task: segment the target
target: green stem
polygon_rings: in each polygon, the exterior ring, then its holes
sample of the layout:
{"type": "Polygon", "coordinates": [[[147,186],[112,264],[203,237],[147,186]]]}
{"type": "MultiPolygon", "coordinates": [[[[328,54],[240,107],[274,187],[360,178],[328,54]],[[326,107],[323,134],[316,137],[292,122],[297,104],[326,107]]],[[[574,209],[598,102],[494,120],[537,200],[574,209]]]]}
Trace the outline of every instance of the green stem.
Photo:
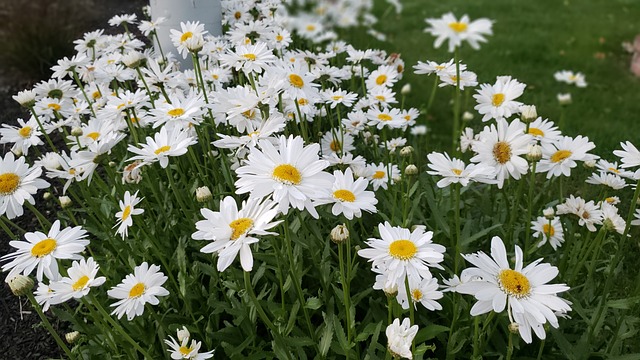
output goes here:
{"type": "MultiPolygon", "coordinates": [[[[350,297],[349,290],[346,273],[344,263],[344,243],[340,243],[338,246],[338,251],[339,263],[341,279],[343,294],[343,299],[345,308],[345,312],[347,329],[347,339],[349,346],[351,345],[352,335],[352,327],[350,309],[350,297]]],[[[347,348],[346,358],[349,359],[350,357],[350,352],[347,348]]]]}
{"type": "Polygon", "coordinates": [[[45,130],[42,123],[39,118],[33,106],[29,108],[35,119],[38,125],[40,130],[44,136],[52,150],[54,152],[58,153],[58,151],[51,139],[45,130]]]}
{"type": "Polygon", "coordinates": [[[511,360],[514,351],[513,338],[513,333],[510,331],[509,330],[508,345],[506,359],[507,360],[511,360]]]}
{"type": "MultiPolygon", "coordinates": [[[[407,301],[409,306],[410,318],[410,322],[412,326],[415,324],[414,305],[410,288],[408,276],[406,276],[405,279],[405,289],[407,297],[407,301]]],[[[412,340],[412,353],[415,353],[415,340],[416,339],[412,340]]]]}
{"type": "Polygon", "coordinates": [[[33,212],[37,219],[43,229],[51,227],[51,222],[33,205],[30,202],[26,201],[23,203],[33,212]]]}
{"type": "Polygon", "coordinates": [[[42,322],[45,327],[54,338],[58,346],[65,352],[66,356],[70,359],[75,359],[75,356],[71,352],[67,346],[63,341],[58,334],[53,328],[51,324],[46,317],[42,311],[41,307],[40,307],[31,291],[27,291],[26,295],[34,308],[38,314],[42,322]]]}
{"type": "Polygon", "coordinates": [[[452,146],[452,153],[458,154],[457,144],[459,140],[460,124],[460,100],[461,96],[460,85],[460,72],[459,51],[459,47],[456,47],[454,53],[454,59],[456,67],[456,84],[454,101],[453,108],[453,113],[454,117],[453,121],[452,146]]]}
{"type": "Polygon", "coordinates": [[[531,228],[530,223],[532,220],[532,213],[533,203],[534,191],[536,180],[536,171],[537,161],[533,161],[532,165],[529,184],[528,203],[528,209],[527,218],[525,224],[525,238],[523,256],[526,258],[530,245],[531,237],[531,228]]]}
{"type": "Polygon", "coordinates": [[[536,359],[539,360],[543,359],[542,358],[543,351],[545,346],[546,339],[543,339],[540,343],[538,354],[536,359]]]}
{"type": "Polygon", "coordinates": [[[458,273],[460,253],[460,190],[461,186],[458,182],[458,184],[454,184],[455,190],[455,200],[454,204],[455,224],[454,222],[455,230],[455,234],[454,259],[454,274],[458,273]]]}
{"type": "Polygon", "coordinates": [[[433,83],[432,90],[430,94],[425,112],[425,120],[427,120],[425,123],[428,122],[428,118],[429,112],[431,108],[437,92],[438,87],[439,77],[436,75],[433,83]]]}

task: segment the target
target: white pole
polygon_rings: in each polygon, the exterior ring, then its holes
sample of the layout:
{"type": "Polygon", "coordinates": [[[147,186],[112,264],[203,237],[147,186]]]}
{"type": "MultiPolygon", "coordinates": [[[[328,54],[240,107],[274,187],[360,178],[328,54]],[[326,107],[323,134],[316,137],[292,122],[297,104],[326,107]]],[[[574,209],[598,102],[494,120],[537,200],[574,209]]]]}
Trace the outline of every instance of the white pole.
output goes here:
{"type": "MultiPolygon", "coordinates": [[[[162,48],[165,53],[171,52],[177,55],[177,51],[170,39],[170,29],[175,29],[180,30],[180,23],[190,21],[198,21],[204,25],[209,34],[216,36],[222,35],[222,13],[220,0],[150,0],[151,14],[152,20],[156,20],[160,17],[164,17],[168,20],[158,26],[157,34],[162,48]]],[[[180,61],[183,69],[192,68],[192,62],[190,58],[184,59],[178,55],[176,58],[180,61]]]]}

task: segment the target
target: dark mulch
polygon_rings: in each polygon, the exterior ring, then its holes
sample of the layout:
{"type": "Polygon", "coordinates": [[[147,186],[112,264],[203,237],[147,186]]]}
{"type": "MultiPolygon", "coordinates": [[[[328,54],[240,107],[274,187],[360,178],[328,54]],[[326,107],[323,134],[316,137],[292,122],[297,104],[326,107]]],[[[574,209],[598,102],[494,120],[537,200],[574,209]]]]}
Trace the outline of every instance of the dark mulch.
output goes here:
{"type": "MultiPolygon", "coordinates": [[[[6,273],[0,273],[0,360],[60,359],[64,357],[51,336],[41,324],[37,313],[33,310],[26,297],[18,298],[11,293],[5,282],[6,273]]],[[[0,124],[15,124],[18,117],[26,118],[28,116],[11,97],[21,90],[31,87],[42,79],[29,79],[11,69],[0,67],[0,124]]],[[[116,14],[135,13],[141,18],[141,8],[149,2],[141,0],[111,0],[107,1],[95,1],[95,15],[87,25],[86,29],[81,29],[80,34],[100,28],[108,30],[107,20],[116,14]]],[[[19,226],[30,231],[40,230],[37,223],[27,210],[25,215],[18,219],[19,226]]],[[[0,257],[15,250],[9,245],[10,238],[0,229],[0,257]]],[[[65,324],[57,322],[53,317],[49,319],[63,339],[65,331],[70,331],[65,324]]],[[[8,151],[9,147],[0,146],[0,152],[2,156],[8,151]]],[[[36,198],[36,203],[42,204],[41,193],[36,198]]],[[[55,214],[51,214],[50,218],[55,218],[55,214]]],[[[43,214],[47,210],[42,208],[43,214]]]]}

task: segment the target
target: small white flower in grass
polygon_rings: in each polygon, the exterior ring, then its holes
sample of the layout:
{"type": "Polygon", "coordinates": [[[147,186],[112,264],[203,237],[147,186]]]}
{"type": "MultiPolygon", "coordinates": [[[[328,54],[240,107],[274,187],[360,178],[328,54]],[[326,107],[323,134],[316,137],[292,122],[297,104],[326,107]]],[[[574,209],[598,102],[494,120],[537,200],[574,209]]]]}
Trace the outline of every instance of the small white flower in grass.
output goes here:
{"type": "Polygon", "coordinates": [[[596,166],[601,172],[611,174],[617,175],[624,178],[633,178],[635,174],[631,171],[628,171],[619,166],[618,167],[618,162],[610,162],[604,159],[599,159],[596,164],[596,166]]]}
{"type": "Polygon", "coordinates": [[[367,79],[365,83],[368,90],[370,90],[376,87],[392,87],[394,83],[398,80],[398,72],[391,66],[386,65],[382,65],[377,69],[372,72],[367,79]]]}
{"type": "MultiPolygon", "coordinates": [[[[414,308],[417,308],[417,305],[420,304],[430,311],[441,310],[442,306],[436,301],[443,297],[443,293],[438,290],[439,286],[436,278],[432,277],[426,277],[420,280],[409,277],[409,288],[410,294],[414,308]]],[[[409,309],[409,304],[405,285],[404,287],[399,287],[399,290],[396,299],[403,309],[409,309]]]]}
{"type": "Polygon", "coordinates": [[[43,136],[34,117],[25,122],[23,119],[18,118],[17,121],[19,125],[18,127],[12,126],[4,123],[0,129],[0,144],[8,143],[13,145],[11,149],[14,152],[21,151],[22,154],[27,155],[30,147],[35,146],[42,145],[43,143],[39,136],[43,136]]]}
{"type": "Polygon", "coordinates": [[[349,153],[355,149],[353,136],[347,133],[342,133],[341,135],[340,129],[334,129],[326,132],[320,141],[321,146],[321,150],[323,157],[329,156],[332,154],[339,154],[349,153]]]}
{"type": "Polygon", "coordinates": [[[190,52],[196,52],[203,48],[204,42],[204,35],[208,33],[204,28],[204,24],[197,22],[191,22],[189,21],[185,23],[183,22],[180,23],[181,30],[171,29],[170,32],[170,36],[171,40],[178,51],[185,59],[190,52]]]}
{"type": "MultiPolygon", "coordinates": [[[[446,76],[455,75],[457,71],[456,66],[454,63],[454,58],[445,63],[437,63],[433,61],[427,61],[426,63],[419,61],[414,66],[414,73],[417,74],[427,74],[425,75],[435,74],[439,76],[446,76]]],[[[466,70],[466,65],[461,63],[460,64],[460,71],[466,70]]]]}
{"type": "Polygon", "coordinates": [[[640,166],[640,152],[631,142],[627,141],[628,142],[621,142],[620,144],[623,150],[616,150],[612,153],[620,158],[622,163],[621,168],[628,168],[640,166]]]}
{"type": "Polygon", "coordinates": [[[408,359],[412,359],[411,345],[419,329],[418,325],[411,326],[410,319],[406,317],[401,324],[399,319],[395,319],[392,324],[388,325],[385,332],[388,340],[388,344],[387,346],[389,351],[393,356],[408,359]]]}
{"type": "Polygon", "coordinates": [[[224,272],[240,253],[240,262],[244,271],[251,271],[253,266],[253,258],[250,245],[259,241],[255,236],[278,235],[274,232],[266,231],[278,225],[282,221],[272,221],[278,212],[276,203],[269,200],[262,201],[258,198],[252,198],[242,203],[242,207],[239,211],[234,197],[227,196],[220,203],[220,211],[216,212],[206,209],[201,209],[201,214],[206,218],[196,223],[197,231],[192,234],[192,238],[196,240],[209,240],[213,241],[200,249],[204,253],[218,253],[217,269],[224,272]]]}
{"type": "Polygon", "coordinates": [[[34,297],[39,305],[42,306],[43,313],[49,309],[52,304],[55,304],[54,300],[58,295],[52,290],[50,286],[40,281],[37,288],[34,293],[34,297]]]}
{"type": "Polygon", "coordinates": [[[547,173],[546,177],[550,179],[555,176],[570,176],[572,168],[577,166],[576,161],[583,161],[591,159],[594,156],[587,152],[595,148],[595,144],[589,141],[588,137],[583,137],[579,135],[575,139],[567,136],[561,137],[558,141],[551,143],[546,143],[542,144],[542,157],[536,169],[536,173],[547,173]]]}
{"type": "Polygon", "coordinates": [[[67,271],[68,277],[63,277],[56,281],[52,281],[49,286],[56,294],[52,304],[57,304],[62,303],[72,298],[78,299],[84,297],[90,292],[90,288],[102,285],[106,279],[105,277],[96,277],[99,267],[92,257],[78,261],[74,261],[71,267],[67,271]]]}
{"type": "Polygon", "coordinates": [[[602,222],[605,227],[607,231],[614,231],[619,234],[623,234],[626,226],[626,222],[618,213],[618,208],[615,206],[607,202],[601,202],[600,205],[602,212],[603,219],[602,222]]]}
{"type": "Polygon", "coordinates": [[[568,214],[573,214],[579,217],[578,222],[580,226],[586,226],[589,231],[594,232],[596,231],[595,225],[602,225],[603,213],[599,206],[595,204],[593,200],[587,202],[580,197],[575,197],[571,194],[570,197],[565,199],[564,203],[557,206],[557,215],[568,214]]]}
{"type": "Polygon", "coordinates": [[[137,197],[138,191],[132,195],[127,190],[124,195],[124,200],[119,200],[120,211],[115,214],[117,221],[113,228],[118,227],[116,234],[119,234],[124,240],[128,235],[128,229],[133,223],[132,215],[139,215],[143,213],[145,209],[137,209],[135,208],[142,199],[137,197]]]}
{"type": "Polygon", "coordinates": [[[494,119],[498,120],[511,117],[513,114],[517,114],[522,103],[514,100],[523,94],[526,85],[508,76],[499,76],[493,85],[487,84],[481,84],[477,94],[473,96],[476,100],[478,104],[473,108],[483,115],[482,121],[485,122],[494,119]]]}
{"type": "Polygon", "coordinates": [[[21,273],[26,276],[30,274],[37,267],[36,275],[37,281],[42,281],[43,275],[52,280],[59,278],[59,273],[57,259],[69,259],[78,260],[82,258],[79,254],[83,251],[90,241],[86,239],[88,233],[79,226],[71,228],[60,229],[60,221],[56,220],[47,234],[40,232],[27,232],[24,236],[27,241],[11,241],[8,243],[18,251],[3,256],[0,260],[10,260],[12,261],[2,266],[2,271],[10,270],[7,278],[11,278],[15,275],[21,273]]]}
{"type": "Polygon", "coordinates": [[[572,71],[566,70],[562,70],[554,73],[554,77],[557,81],[575,85],[578,87],[583,88],[587,86],[584,74],[579,72],[575,73],[572,71]]]}
{"type": "Polygon", "coordinates": [[[130,158],[126,161],[139,160],[143,161],[138,166],[149,164],[159,161],[161,168],[167,168],[170,156],[179,156],[183,155],[188,151],[188,147],[197,143],[197,140],[186,132],[178,127],[174,127],[172,130],[168,131],[166,127],[162,127],[159,132],[154,135],[154,138],[146,137],[147,144],[141,144],[141,149],[130,144],[127,150],[137,155],[130,158]]]}
{"type": "Polygon", "coordinates": [[[183,95],[180,92],[169,95],[170,102],[156,102],[156,108],[149,111],[152,116],[153,129],[165,124],[173,126],[177,126],[185,129],[191,125],[199,125],[202,119],[201,117],[204,112],[205,102],[203,96],[195,92],[183,95]]]}
{"type": "Polygon", "coordinates": [[[366,172],[375,192],[381,187],[384,189],[387,189],[389,184],[393,185],[400,176],[400,171],[397,165],[394,164],[386,165],[383,163],[379,163],[378,165],[374,164],[367,165],[366,172]]]}
{"type": "Polygon", "coordinates": [[[539,117],[529,124],[528,134],[532,136],[534,140],[535,140],[542,144],[549,143],[553,143],[557,141],[561,138],[561,133],[555,125],[554,127],[554,123],[546,119],[542,119],[542,117],[539,117]]]}
{"type": "Polygon", "coordinates": [[[461,46],[463,41],[468,42],[474,50],[479,50],[479,42],[487,42],[485,35],[492,35],[492,21],[486,18],[470,21],[468,15],[463,15],[459,20],[450,12],[445,14],[440,18],[430,18],[425,20],[429,26],[424,31],[436,37],[434,47],[439,48],[445,40],[448,40],[448,52],[454,52],[456,48],[461,46]]]}
{"type": "Polygon", "coordinates": [[[0,216],[6,215],[8,219],[12,219],[22,215],[25,200],[31,204],[36,204],[33,195],[40,189],[47,188],[50,184],[46,181],[39,178],[43,170],[38,166],[30,167],[26,162],[24,157],[19,157],[16,161],[13,153],[9,152],[2,158],[0,158],[0,216]]]}
{"type": "Polygon", "coordinates": [[[365,190],[370,182],[364,178],[354,179],[351,168],[347,168],[344,173],[339,170],[335,170],[333,174],[335,179],[331,189],[327,189],[325,196],[317,201],[317,204],[322,204],[333,203],[332,214],[336,216],[342,214],[349,220],[361,217],[363,210],[372,213],[377,213],[376,205],[378,201],[375,197],[374,192],[365,190]]]}
{"type": "Polygon", "coordinates": [[[590,184],[599,185],[604,185],[609,187],[615,190],[621,189],[627,186],[625,180],[618,175],[609,173],[600,172],[598,173],[593,173],[585,182],[590,184]]]}
{"type": "Polygon", "coordinates": [[[572,97],[570,93],[558,93],[557,95],[557,99],[560,105],[562,106],[566,106],[571,104],[572,102],[572,97]]]}
{"type": "Polygon", "coordinates": [[[183,326],[183,328],[177,330],[177,341],[171,336],[169,336],[169,340],[163,340],[171,349],[166,350],[171,353],[171,359],[177,360],[181,359],[200,360],[208,359],[213,357],[214,350],[207,352],[199,353],[201,346],[201,342],[191,338],[191,344],[189,346],[190,334],[187,328],[183,326]]]}
{"type": "Polygon", "coordinates": [[[435,184],[440,188],[444,188],[454,183],[458,183],[465,187],[472,181],[484,183],[495,184],[495,168],[480,164],[473,164],[465,165],[463,161],[456,158],[451,159],[448,154],[434,152],[427,155],[429,162],[428,167],[433,170],[426,172],[431,175],[441,176],[444,177],[435,184]]]}
{"type": "Polygon", "coordinates": [[[404,288],[404,280],[407,275],[419,279],[431,276],[429,267],[442,268],[439,264],[444,258],[445,247],[432,242],[433,231],[425,232],[423,227],[418,227],[413,231],[400,227],[394,227],[386,222],[379,224],[378,229],[382,239],[370,238],[366,242],[369,247],[358,251],[358,255],[365,258],[372,262],[372,266],[381,268],[386,273],[387,279],[386,287],[396,284],[398,288],[404,288]]]}
{"type": "Polygon", "coordinates": [[[125,313],[129,321],[138,316],[143,314],[146,302],[152,305],[160,304],[158,297],[169,295],[169,291],[162,286],[168,278],[160,271],[160,267],[156,265],[149,266],[147,262],[145,262],[134,268],[134,273],[127,275],[121,283],[107,291],[108,296],[120,300],[110,306],[115,308],[111,314],[115,314],[119,320],[125,313]]]}
{"type": "MultiPolygon", "coordinates": [[[[452,74],[448,74],[440,75],[439,77],[442,82],[437,86],[444,87],[449,85],[453,86],[457,86],[459,82],[459,88],[463,91],[465,87],[474,87],[478,85],[477,79],[477,75],[473,72],[469,71],[461,71],[459,79],[456,73],[452,74]]],[[[464,113],[467,114],[467,112],[464,113]]]]}
{"type": "Polygon", "coordinates": [[[228,53],[220,55],[220,61],[223,66],[233,67],[237,71],[242,70],[245,74],[262,72],[267,66],[276,61],[276,57],[271,50],[267,47],[266,43],[258,42],[255,44],[243,45],[236,47],[235,51],[228,50],[228,53]]]}
{"type": "Polygon", "coordinates": [[[499,237],[493,237],[491,243],[491,258],[483,252],[463,255],[466,260],[477,267],[464,269],[465,276],[477,276],[478,278],[464,283],[457,286],[457,292],[472,295],[478,300],[471,309],[471,315],[476,316],[493,311],[500,313],[507,307],[510,322],[519,324],[518,329],[520,335],[527,344],[532,342],[531,330],[541,339],[545,339],[546,335],[543,325],[548,322],[553,328],[559,328],[557,314],[564,314],[571,310],[569,302],[557,296],[557,293],[566,291],[570,288],[563,284],[547,284],[558,275],[558,269],[546,263],[541,263],[542,259],[537,260],[523,268],[523,254],[520,247],[515,246],[515,268],[511,269],[504,244],[499,237]]]}
{"type": "Polygon", "coordinates": [[[549,242],[553,249],[556,250],[561,247],[564,241],[564,235],[562,226],[559,217],[554,217],[550,220],[545,217],[537,217],[536,220],[531,222],[531,228],[534,232],[533,237],[540,239],[537,246],[542,247],[545,243],[549,242]]]}

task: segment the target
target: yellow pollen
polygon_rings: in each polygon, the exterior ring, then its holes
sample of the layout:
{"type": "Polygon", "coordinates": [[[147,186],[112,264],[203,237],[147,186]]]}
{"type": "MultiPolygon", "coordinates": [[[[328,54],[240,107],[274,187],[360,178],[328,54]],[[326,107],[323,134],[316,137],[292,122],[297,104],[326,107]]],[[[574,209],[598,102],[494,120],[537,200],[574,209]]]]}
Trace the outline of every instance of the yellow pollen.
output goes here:
{"type": "Polygon", "coordinates": [[[20,178],[17,174],[13,173],[5,173],[0,175],[0,195],[9,195],[13,193],[18,187],[20,182],[20,178]]]}
{"type": "Polygon", "coordinates": [[[398,73],[402,73],[404,70],[404,69],[403,65],[398,65],[396,69],[398,73]]]}
{"type": "Polygon", "coordinates": [[[452,81],[452,82],[456,82],[458,81],[458,77],[455,75],[451,75],[450,78],[452,81]]]}
{"type": "Polygon", "coordinates": [[[274,179],[283,183],[291,185],[296,185],[301,184],[302,176],[298,170],[293,166],[289,164],[281,164],[276,167],[273,171],[272,175],[274,179]]]}
{"type": "Polygon", "coordinates": [[[127,219],[130,215],[131,211],[131,207],[132,206],[128,205],[123,209],[123,212],[122,217],[121,217],[123,221],[127,219]]]}
{"type": "Polygon", "coordinates": [[[69,174],[71,175],[75,175],[76,173],[76,172],[75,168],[70,168],[68,171],[69,174]]]}
{"type": "Polygon", "coordinates": [[[276,41],[279,42],[280,42],[284,39],[283,36],[278,34],[276,37],[276,41]]]}
{"type": "Polygon", "coordinates": [[[180,38],[180,42],[184,42],[193,37],[193,33],[189,31],[187,32],[185,32],[180,38]]]}
{"type": "Polygon", "coordinates": [[[247,118],[252,119],[255,115],[255,111],[256,110],[253,109],[242,112],[243,113],[241,114],[247,118]]]}
{"type": "Polygon", "coordinates": [[[241,55],[248,60],[253,61],[257,60],[256,59],[256,55],[251,53],[246,53],[248,54],[241,55]]]}
{"type": "Polygon", "coordinates": [[[440,71],[445,69],[446,67],[441,65],[437,65],[433,68],[435,68],[435,70],[440,71]]]}
{"type": "Polygon", "coordinates": [[[145,292],[146,288],[144,284],[140,282],[133,286],[129,292],[129,296],[128,297],[129,299],[133,298],[137,298],[141,296],[145,292]]]}
{"type": "Polygon", "coordinates": [[[612,172],[614,172],[612,173],[620,174],[620,171],[615,168],[611,167],[607,169],[612,172]]]}
{"type": "Polygon", "coordinates": [[[606,202],[612,204],[617,200],[613,197],[609,197],[605,199],[606,202]]]}
{"type": "Polygon", "coordinates": [[[519,298],[528,296],[530,294],[531,286],[529,281],[526,276],[517,271],[509,269],[500,271],[498,275],[498,279],[500,287],[504,291],[508,294],[519,298]]]}
{"type": "Polygon", "coordinates": [[[454,168],[450,170],[457,176],[459,176],[462,172],[462,170],[460,169],[454,168]]]}
{"type": "Polygon", "coordinates": [[[332,96],[332,100],[337,101],[339,101],[343,99],[343,96],[341,96],[335,95],[337,96],[332,96]]]}
{"type": "Polygon", "coordinates": [[[572,155],[572,152],[568,150],[560,150],[556,152],[550,157],[551,162],[556,163],[560,162],[564,160],[572,155]]]}
{"type": "MultiPolygon", "coordinates": [[[[244,43],[246,45],[248,45],[252,43],[252,40],[249,38],[245,38],[244,43]]],[[[255,56],[254,57],[255,59],[255,56]]]]}
{"type": "Polygon", "coordinates": [[[242,13],[240,11],[236,11],[234,14],[235,19],[238,20],[242,17],[242,13]]]}
{"type": "Polygon", "coordinates": [[[530,127],[528,132],[530,135],[544,137],[544,132],[538,128],[536,128],[530,127]]]}
{"type": "Polygon", "coordinates": [[[304,82],[302,78],[299,75],[295,74],[290,74],[289,76],[289,80],[290,82],[294,87],[301,88],[304,86],[304,82]]]}
{"type": "Polygon", "coordinates": [[[160,155],[162,153],[170,150],[171,148],[170,146],[166,145],[164,146],[163,146],[154,151],[154,152],[156,155],[160,155]]]}
{"type": "Polygon", "coordinates": [[[99,91],[96,91],[92,93],[92,98],[95,99],[101,98],[101,95],[99,91]]]}
{"type": "Polygon", "coordinates": [[[304,106],[309,104],[309,101],[308,100],[304,98],[302,98],[298,99],[299,106],[300,105],[304,106]]]}
{"type": "Polygon", "coordinates": [[[581,216],[584,219],[590,219],[590,213],[586,211],[584,211],[581,216]]]}
{"type": "Polygon", "coordinates": [[[306,30],[310,32],[314,31],[316,30],[316,26],[314,25],[310,24],[306,26],[306,30]]]}
{"type": "Polygon", "coordinates": [[[462,32],[466,30],[468,26],[466,23],[457,22],[453,22],[448,24],[449,28],[458,33],[462,32]]]}
{"type": "Polygon", "coordinates": [[[354,202],[356,199],[355,195],[351,191],[344,189],[339,189],[341,190],[336,190],[333,194],[334,197],[339,200],[343,202],[354,202]]]}
{"type": "Polygon", "coordinates": [[[386,175],[386,173],[382,171],[377,171],[373,174],[372,178],[375,179],[383,179],[386,175]]]}
{"type": "Polygon", "coordinates": [[[496,143],[493,149],[493,152],[494,158],[498,163],[503,164],[507,163],[511,158],[512,153],[511,151],[511,147],[508,143],[501,141],[496,143]]]}
{"type": "Polygon", "coordinates": [[[381,85],[385,84],[387,80],[387,76],[383,74],[381,75],[379,75],[376,79],[376,84],[380,86],[381,85]]]}
{"type": "Polygon", "coordinates": [[[386,101],[386,98],[384,96],[380,95],[376,96],[375,95],[375,99],[382,102],[386,101]]]}
{"type": "Polygon", "coordinates": [[[418,250],[416,246],[413,242],[409,240],[402,239],[400,240],[396,240],[391,243],[389,247],[389,254],[393,257],[400,260],[408,260],[414,257],[418,250]]]}
{"type": "Polygon", "coordinates": [[[42,240],[33,246],[31,250],[31,255],[39,258],[48,255],[53,252],[57,248],[57,244],[56,240],[49,238],[42,240]]]}
{"type": "Polygon", "coordinates": [[[100,133],[98,132],[92,132],[86,135],[86,137],[88,137],[95,141],[97,140],[100,135],[100,133]]]}
{"type": "Polygon", "coordinates": [[[505,100],[505,95],[502,93],[497,93],[492,96],[492,105],[495,107],[497,107],[501,105],[505,100]]]}
{"type": "Polygon", "coordinates": [[[378,117],[379,120],[384,121],[388,121],[392,120],[392,117],[390,115],[386,114],[379,114],[378,117]]]}
{"type": "Polygon", "coordinates": [[[119,110],[126,106],[126,104],[124,103],[119,104],[116,108],[118,110],[119,110]]]}
{"type": "Polygon", "coordinates": [[[411,295],[413,300],[415,301],[419,301],[421,300],[423,296],[422,292],[418,289],[415,289],[411,291],[411,295]]]}
{"type": "Polygon", "coordinates": [[[555,233],[555,231],[554,227],[548,224],[544,224],[543,227],[543,233],[549,237],[553,237],[555,233]]]}
{"type": "Polygon", "coordinates": [[[183,355],[186,356],[190,354],[193,349],[184,345],[183,345],[179,348],[179,352],[183,355]]]}
{"type": "Polygon", "coordinates": [[[85,275],[80,278],[72,285],[72,289],[75,291],[77,291],[84,288],[88,282],[89,281],[89,277],[85,275]]]}
{"type": "Polygon", "coordinates": [[[18,131],[18,132],[20,136],[24,138],[28,138],[31,134],[32,132],[32,128],[29,126],[25,126],[18,131]]]}
{"type": "Polygon", "coordinates": [[[254,222],[251,218],[240,218],[231,222],[229,225],[233,231],[231,236],[231,240],[237,240],[240,236],[244,234],[250,229],[254,222]]]}
{"type": "Polygon", "coordinates": [[[59,104],[55,103],[51,103],[47,105],[47,107],[53,109],[54,111],[58,111],[62,108],[61,107],[59,104]]]}
{"type": "Polygon", "coordinates": [[[170,110],[166,113],[170,116],[173,117],[178,117],[184,114],[185,113],[184,109],[180,108],[176,108],[174,109],[170,110]]]}
{"type": "Polygon", "coordinates": [[[341,150],[341,145],[339,141],[335,140],[330,143],[330,149],[335,152],[337,152],[341,150]]]}

